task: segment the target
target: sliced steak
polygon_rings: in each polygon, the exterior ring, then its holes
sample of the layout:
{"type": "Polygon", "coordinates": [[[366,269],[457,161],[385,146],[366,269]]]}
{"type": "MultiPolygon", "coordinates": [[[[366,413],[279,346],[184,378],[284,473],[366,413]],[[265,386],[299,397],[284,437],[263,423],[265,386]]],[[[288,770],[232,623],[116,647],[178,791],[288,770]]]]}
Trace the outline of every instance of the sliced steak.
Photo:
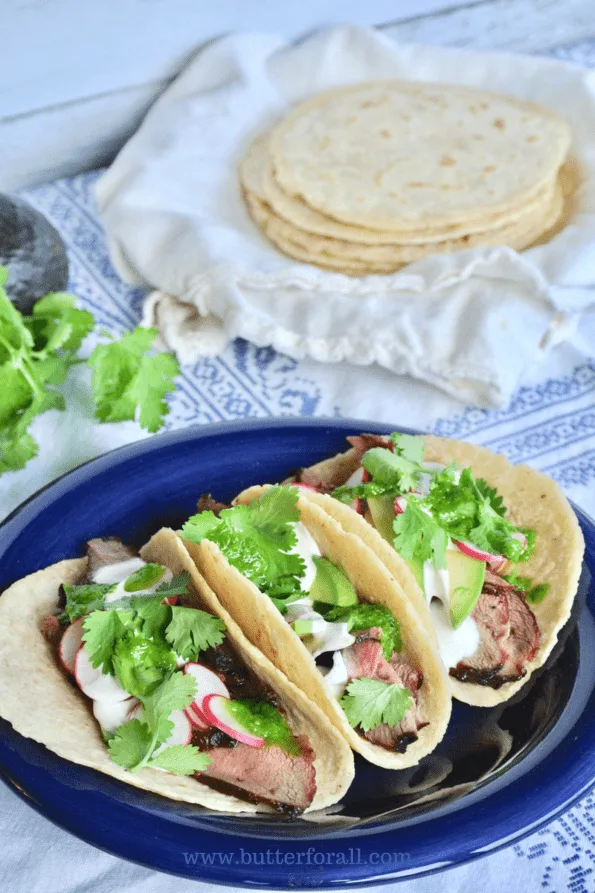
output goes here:
{"type": "Polygon", "coordinates": [[[535,656],[539,645],[540,632],[535,617],[525,602],[524,596],[509,583],[487,569],[483,591],[471,615],[479,630],[480,644],[473,656],[462,661],[449,670],[449,674],[460,681],[484,685],[497,689],[506,683],[518,680],[525,675],[524,664],[535,656]]]}
{"type": "Polygon", "coordinates": [[[379,435],[369,434],[362,434],[346,437],[352,448],[345,452],[324,460],[309,467],[299,469],[293,478],[288,479],[308,485],[320,492],[327,493],[344,484],[360,466],[363,454],[369,449],[376,446],[380,446],[392,449],[392,443],[379,435]]]}
{"type": "Polygon", "coordinates": [[[197,505],[198,514],[205,511],[212,511],[217,517],[222,510],[232,507],[230,505],[216,501],[210,493],[204,493],[199,498],[197,505]]]}
{"type": "Polygon", "coordinates": [[[408,745],[417,739],[417,731],[428,723],[422,717],[418,701],[418,693],[423,681],[422,674],[408,663],[397,653],[393,654],[390,661],[385,660],[380,643],[381,629],[372,627],[368,630],[359,633],[354,644],[342,652],[350,680],[364,677],[390,684],[397,684],[410,690],[414,702],[404,716],[403,721],[396,726],[381,725],[370,731],[362,733],[367,740],[384,748],[404,753],[408,745]]]}
{"type": "Polygon", "coordinates": [[[89,540],[87,544],[88,570],[89,577],[99,568],[109,565],[130,560],[138,555],[137,551],[132,547],[123,544],[118,537],[102,537],[89,540]]]}
{"type": "Polygon", "coordinates": [[[508,655],[499,675],[503,682],[517,679],[524,675],[524,665],[534,658],[539,646],[540,634],[536,619],[533,613],[527,605],[522,594],[513,588],[507,595],[510,615],[510,635],[507,643],[508,655]]]}
{"type": "Polygon", "coordinates": [[[57,616],[55,615],[49,615],[42,621],[41,632],[43,636],[49,644],[55,647],[58,647],[63,632],[63,628],[57,616]]]}
{"type": "Polygon", "coordinates": [[[231,698],[256,698],[277,706],[277,698],[274,692],[266,687],[256,675],[246,665],[236,652],[225,642],[200,653],[199,658],[200,663],[208,667],[218,674],[225,682],[231,698]]]}
{"type": "Polygon", "coordinates": [[[275,746],[256,748],[240,743],[233,747],[217,747],[206,751],[212,762],[205,772],[195,774],[197,779],[215,789],[252,802],[266,802],[282,812],[300,813],[310,805],[316,791],[316,783],[314,763],[315,755],[307,739],[302,736],[297,740],[303,752],[298,756],[292,756],[275,746]]]}

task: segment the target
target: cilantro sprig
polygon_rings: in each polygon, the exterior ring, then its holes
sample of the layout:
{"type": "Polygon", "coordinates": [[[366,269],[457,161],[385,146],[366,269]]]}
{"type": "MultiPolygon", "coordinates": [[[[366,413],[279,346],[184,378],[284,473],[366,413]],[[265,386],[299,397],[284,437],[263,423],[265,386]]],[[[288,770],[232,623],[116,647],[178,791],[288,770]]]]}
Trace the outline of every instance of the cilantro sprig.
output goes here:
{"type": "Polygon", "coordinates": [[[191,704],[196,693],[196,682],[192,676],[177,672],[162,682],[153,692],[142,699],[142,718],[130,721],[117,728],[108,743],[111,758],[119,765],[133,772],[138,771],[144,767],[165,769],[175,775],[188,775],[205,770],[211,762],[210,758],[192,745],[174,745],[161,749],[171,734],[173,727],[170,717],[174,711],[184,709],[191,704]]]}
{"type": "Polygon", "coordinates": [[[399,724],[412,704],[412,696],[409,690],[394,683],[386,683],[365,677],[361,677],[352,681],[347,687],[345,695],[341,698],[340,703],[350,724],[354,728],[360,727],[365,732],[372,730],[384,723],[391,727],[399,724]]]}
{"type": "Polygon", "coordinates": [[[527,577],[519,576],[515,573],[503,575],[503,579],[512,584],[518,590],[524,593],[526,601],[531,604],[537,604],[543,601],[550,591],[550,585],[546,583],[538,584],[534,584],[533,580],[527,577]]]}
{"type": "MultiPolygon", "coordinates": [[[[4,287],[7,277],[7,269],[0,266],[0,474],[21,469],[38,454],[39,447],[29,430],[34,418],[50,410],[64,410],[65,402],[60,387],[65,381],[71,367],[85,361],[77,355],[84,340],[96,325],[92,314],[75,306],[76,296],[62,292],[49,294],[37,301],[30,315],[23,315],[11,304],[4,287]]],[[[120,342],[98,345],[87,360],[94,370],[93,387],[97,418],[104,422],[137,419],[143,427],[152,432],[161,428],[167,409],[164,396],[174,389],[173,378],[179,373],[177,362],[171,354],[150,355],[150,350],[157,334],[155,329],[136,328],[133,332],[126,333],[120,342]]]]}
{"type": "Polygon", "coordinates": [[[192,542],[198,544],[206,539],[218,545],[228,561],[261,590],[277,600],[283,601],[300,592],[300,581],[305,572],[305,563],[300,556],[289,552],[296,544],[297,540],[293,524],[300,520],[297,505],[299,495],[296,489],[288,486],[275,486],[267,490],[257,499],[247,505],[238,505],[220,512],[219,517],[209,510],[191,517],[182,527],[182,536],[192,542]]]}
{"type": "Polygon", "coordinates": [[[396,497],[418,487],[421,475],[428,473],[421,465],[423,458],[423,441],[411,435],[392,433],[390,437],[390,446],[372,448],[365,452],[362,458],[362,465],[371,477],[369,481],[353,486],[340,486],[333,491],[332,496],[342,502],[348,504],[356,498],[370,498],[386,495],[396,497]]]}

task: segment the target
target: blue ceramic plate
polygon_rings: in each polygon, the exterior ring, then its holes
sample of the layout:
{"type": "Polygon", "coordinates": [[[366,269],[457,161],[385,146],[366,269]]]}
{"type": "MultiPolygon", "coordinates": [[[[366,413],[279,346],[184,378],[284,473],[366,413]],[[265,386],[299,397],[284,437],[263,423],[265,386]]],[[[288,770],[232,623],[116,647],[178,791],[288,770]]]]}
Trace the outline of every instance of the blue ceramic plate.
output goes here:
{"type": "MultiPolygon", "coordinates": [[[[491,711],[455,704],[448,734],[438,748],[415,768],[396,773],[357,762],[356,779],[342,803],[322,813],[291,820],[269,816],[228,816],[162,799],[66,761],[0,723],[0,769],[6,782],[45,816],[81,838],[119,856],[173,874],[226,884],[278,888],[337,887],[378,883],[439,871],[507,845],[547,822],[587,792],[595,781],[595,591],[587,568],[595,563],[595,524],[577,511],[588,548],[576,609],[545,672],[535,675],[514,700],[491,711]],[[587,601],[577,627],[578,610],[587,601]]],[[[193,511],[198,494],[207,490],[225,502],[249,484],[281,480],[292,470],[344,449],[346,435],[363,431],[383,433],[392,428],[359,421],[292,420],[225,424],[163,435],[121,449],[70,472],[21,506],[0,528],[0,591],[16,579],[61,559],[82,554],[88,537],[111,534],[140,546],[161,525],[178,526],[193,511]]]]}

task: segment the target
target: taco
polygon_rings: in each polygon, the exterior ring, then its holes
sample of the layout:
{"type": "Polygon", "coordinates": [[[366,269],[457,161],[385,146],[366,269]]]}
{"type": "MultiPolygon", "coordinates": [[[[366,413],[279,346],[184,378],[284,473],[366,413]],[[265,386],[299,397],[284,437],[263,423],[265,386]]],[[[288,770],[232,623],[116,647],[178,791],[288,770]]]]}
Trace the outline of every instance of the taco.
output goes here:
{"type": "Polygon", "coordinates": [[[446,674],[438,657],[433,632],[428,634],[416,613],[377,556],[312,502],[301,498],[298,488],[278,487],[256,488],[228,509],[201,499],[199,512],[185,523],[180,533],[201,574],[250,641],[315,703],[355,750],[373,764],[398,770],[416,764],[438,744],[445,732],[452,707],[446,674]]]}
{"type": "Polygon", "coordinates": [[[353,754],[336,730],[328,727],[324,714],[248,641],[198,572],[175,532],[164,528],[138,553],[114,538],[90,540],[87,558],[61,561],[12,585],[0,598],[0,714],[21,734],[41,743],[61,757],[162,796],[232,813],[276,810],[290,816],[336,803],[348,788],[354,775],[353,754]],[[26,667],[28,684],[16,684],[26,667]]]}
{"type": "Polygon", "coordinates": [[[453,696],[473,706],[491,706],[507,700],[529,681],[532,673],[546,662],[570,613],[578,585],[584,548],[583,537],[574,512],[555,481],[528,466],[511,464],[505,457],[468,443],[432,436],[415,437],[395,433],[387,437],[365,434],[349,437],[350,450],[297,472],[292,480],[302,487],[304,496],[323,509],[347,531],[359,537],[385,563],[427,629],[433,628],[438,634],[440,653],[449,673],[453,696]]]}

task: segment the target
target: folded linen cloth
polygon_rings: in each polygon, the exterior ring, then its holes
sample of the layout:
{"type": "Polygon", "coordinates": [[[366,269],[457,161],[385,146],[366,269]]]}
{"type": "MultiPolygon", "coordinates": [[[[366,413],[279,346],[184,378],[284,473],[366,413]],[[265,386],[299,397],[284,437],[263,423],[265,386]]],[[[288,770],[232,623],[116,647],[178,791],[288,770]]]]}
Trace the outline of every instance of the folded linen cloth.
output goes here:
{"type": "Polygon", "coordinates": [[[154,286],[145,304],[145,323],[159,325],[164,343],[185,361],[219,353],[228,340],[240,336],[260,346],[270,345],[291,357],[379,366],[418,377],[467,402],[485,406],[504,404],[526,368],[545,355],[553,344],[571,338],[580,315],[595,303],[595,73],[572,64],[549,59],[398,44],[375,30],[338,26],[293,45],[275,37],[251,34],[227,36],[203,49],[157,101],[138,130],[97,185],[96,195],[114,266],[127,282],[154,286]],[[533,99],[556,110],[568,120],[574,134],[571,152],[580,174],[568,225],[548,243],[519,253],[507,247],[481,248],[426,258],[392,275],[352,278],[293,261],[275,250],[249,218],[240,195],[236,168],[252,138],[282,116],[296,102],[316,92],[349,83],[385,78],[397,78],[471,85],[533,99]]]}

